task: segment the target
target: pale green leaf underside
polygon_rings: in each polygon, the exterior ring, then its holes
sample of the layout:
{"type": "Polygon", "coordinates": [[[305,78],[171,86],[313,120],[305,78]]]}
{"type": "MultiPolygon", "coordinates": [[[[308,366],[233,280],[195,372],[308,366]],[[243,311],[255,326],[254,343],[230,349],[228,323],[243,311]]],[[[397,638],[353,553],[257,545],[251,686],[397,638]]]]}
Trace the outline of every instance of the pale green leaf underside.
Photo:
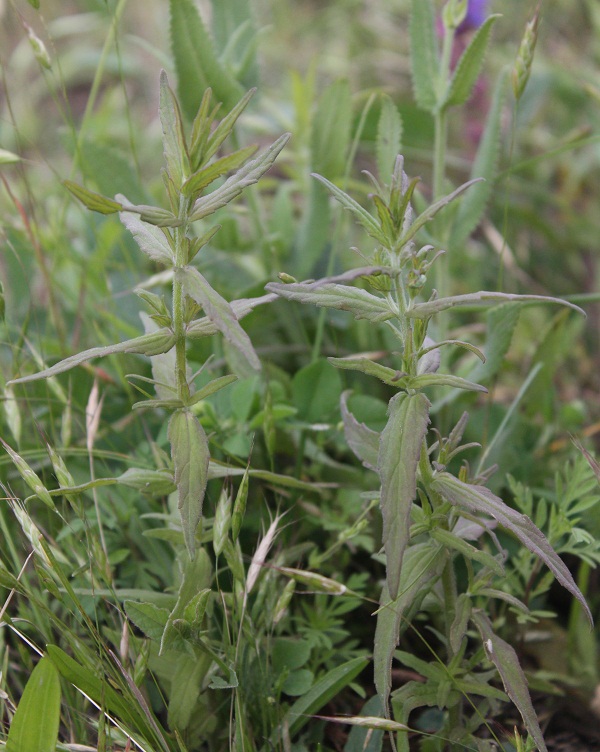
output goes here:
{"type": "Polygon", "coordinates": [[[424,319],[451,308],[463,306],[477,306],[494,305],[509,302],[535,304],[556,304],[566,306],[585,316],[585,312],[578,306],[563,299],[546,296],[532,295],[524,295],[485,291],[437,299],[421,303],[417,303],[406,311],[406,315],[411,318],[424,319]]]}
{"type": "Polygon", "coordinates": [[[374,322],[381,322],[395,317],[397,314],[386,299],[378,297],[362,289],[336,284],[304,283],[283,284],[277,283],[270,283],[265,288],[287,299],[350,312],[357,319],[367,319],[374,322]]]}
{"type": "Polygon", "coordinates": [[[541,559],[565,588],[581,603],[591,624],[593,618],[583,595],[577,586],[569,570],[554,550],[545,536],[528,517],[507,506],[500,498],[483,486],[467,484],[445,472],[439,474],[432,483],[432,488],[450,503],[475,515],[483,513],[496,519],[499,524],[512,533],[529,550],[541,559]]]}
{"type": "Polygon", "coordinates": [[[383,519],[383,542],[386,555],[388,591],[393,600],[398,596],[403,555],[410,536],[410,521],[412,504],[416,494],[416,478],[418,464],[429,421],[430,402],[424,394],[407,395],[401,392],[390,400],[388,411],[389,416],[388,421],[381,435],[377,466],[381,481],[381,508],[383,519]]]}
{"type": "Polygon", "coordinates": [[[165,235],[159,228],[143,221],[135,214],[128,212],[121,212],[119,216],[122,223],[131,233],[136,241],[140,249],[153,260],[161,263],[167,266],[171,266],[174,262],[174,255],[165,235]]]}
{"type": "Polygon", "coordinates": [[[357,420],[348,409],[347,400],[350,393],[348,390],[341,394],[340,405],[345,437],[348,444],[358,459],[362,462],[364,466],[376,472],[378,459],[380,435],[357,420]]]}

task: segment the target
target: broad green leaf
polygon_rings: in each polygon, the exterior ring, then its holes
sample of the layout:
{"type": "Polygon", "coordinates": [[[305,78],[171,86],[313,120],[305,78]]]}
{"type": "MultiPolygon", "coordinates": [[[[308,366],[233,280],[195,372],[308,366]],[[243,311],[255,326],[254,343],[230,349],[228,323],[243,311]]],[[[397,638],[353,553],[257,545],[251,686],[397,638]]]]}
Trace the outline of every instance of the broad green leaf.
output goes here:
{"type": "Polygon", "coordinates": [[[128,619],[147,635],[146,636],[155,641],[159,642],[161,638],[170,613],[167,609],[158,607],[155,604],[126,600],[123,604],[128,619]]]}
{"type": "Polygon", "coordinates": [[[14,153],[4,149],[0,149],[0,165],[5,164],[12,164],[21,161],[21,159],[18,155],[14,153]]]}
{"type": "Polygon", "coordinates": [[[520,316],[520,306],[507,304],[498,306],[488,311],[486,316],[487,326],[486,343],[484,349],[486,356],[486,363],[478,363],[469,374],[470,379],[477,382],[492,379],[498,372],[504,362],[511,343],[513,334],[520,316]]]}
{"type": "Polygon", "coordinates": [[[170,686],[168,706],[168,720],[169,728],[181,732],[186,730],[194,718],[194,711],[198,712],[198,699],[202,686],[203,681],[212,664],[211,656],[199,654],[192,661],[188,655],[182,655],[175,660],[175,674],[170,686]]]}
{"type": "Polygon", "coordinates": [[[469,99],[473,88],[480,74],[484,59],[488,46],[493,24],[501,15],[492,15],[479,27],[459,60],[452,77],[448,92],[442,105],[443,109],[463,104],[469,99]]]}
{"type": "Polygon", "coordinates": [[[514,535],[526,548],[542,560],[558,580],[582,605],[591,624],[593,624],[593,618],[584,597],[577,586],[569,570],[552,547],[544,535],[526,515],[520,513],[508,506],[498,497],[483,486],[465,483],[445,471],[437,475],[432,483],[432,489],[441,495],[446,501],[475,515],[486,514],[496,519],[499,524],[514,535]]]}
{"type": "Polygon", "coordinates": [[[374,322],[380,322],[394,318],[397,314],[387,300],[376,296],[362,289],[338,284],[300,283],[285,284],[277,283],[270,283],[266,286],[267,290],[274,292],[287,299],[350,312],[357,319],[367,319],[374,322]]]}
{"type": "Polygon", "coordinates": [[[368,358],[338,358],[330,357],[328,359],[330,363],[343,370],[355,370],[378,378],[385,383],[396,388],[403,388],[407,382],[407,378],[405,373],[392,369],[375,362],[368,358]]]}
{"type": "Polygon", "coordinates": [[[286,670],[295,670],[303,667],[309,661],[311,650],[311,643],[307,640],[288,637],[278,637],[273,642],[271,655],[272,667],[276,674],[280,674],[286,670]]]}
{"type": "Polygon", "coordinates": [[[121,212],[119,216],[122,223],[133,236],[140,249],[153,260],[161,263],[169,267],[173,265],[175,261],[173,249],[171,247],[164,232],[154,225],[144,222],[140,217],[135,214],[127,212],[121,212]]]}
{"type": "Polygon", "coordinates": [[[485,386],[480,385],[459,377],[448,374],[435,374],[424,374],[407,379],[406,383],[406,387],[412,389],[421,389],[433,386],[449,386],[470,391],[488,392],[485,386]]]}
{"type": "Polygon", "coordinates": [[[355,679],[358,674],[370,663],[368,658],[359,657],[350,660],[331,670],[314,684],[308,692],[294,703],[285,716],[280,727],[288,726],[291,737],[299,732],[310,720],[312,715],[318,711],[355,679]]]}
{"type": "Polygon", "coordinates": [[[75,197],[89,209],[96,212],[107,215],[121,211],[123,207],[120,203],[101,195],[91,191],[69,180],[64,180],[63,184],[75,197]]]}
{"type": "Polygon", "coordinates": [[[175,473],[174,477],[178,492],[178,506],[182,521],[184,535],[190,558],[194,559],[196,552],[195,532],[202,515],[202,508],[208,476],[209,453],[208,442],[203,428],[195,416],[186,410],[174,412],[169,422],[168,433],[175,473]]]}
{"type": "Polygon", "coordinates": [[[436,86],[439,75],[439,65],[435,27],[435,13],[432,0],[412,0],[412,4],[409,28],[410,37],[411,69],[414,94],[418,106],[431,112],[435,110],[437,102],[436,86]]]}
{"type": "Polygon", "coordinates": [[[158,331],[116,344],[100,347],[95,347],[64,359],[53,366],[31,375],[11,380],[8,384],[25,383],[54,376],[95,358],[120,353],[131,353],[142,354],[150,356],[159,354],[169,350],[175,345],[175,338],[170,329],[163,328],[158,331]]]}
{"type": "Polygon", "coordinates": [[[39,477],[23,458],[8,445],[4,440],[0,438],[0,442],[10,457],[22,478],[30,488],[34,491],[35,495],[51,509],[56,511],[56,508],[49,492],[44,485],[39,477]]]}
{"type": "Polygon", "coordinates": [[[376,156],[379,179],[384,183],[389,184],[396,159],[402,150],[401,142],[402,134],[402,120],[397,107],[389,96],[384,94],[382,96],[381,109],[378,124],[376,144],[376,156]]]}
{"type": "Polygon", "coordinates": [[[347,442],[351,449],[364,466],[376,472],[378,459],[380,436],[377,432],[370,429],[363,423],[358,421],[349,410],[347,405],[347,401],[350,391],[344,391],[340,398],[340,404],[345,436],[347,442]]]}
{"type": "Polygon", "coordinates": [[[195,559],[185,562],[175,605],[169,615],[163,632],[161,636],[160,655],[176,640],[179,635],[174,622],[186,618],[186,611],[193,602],[201,609],[197,620],[202,620],[210,594],[209,588],[212,574],[212,565],[205,549],[201,547],[195,559]]]}
{"type": "Polygon", "coordinates": [[[298,408],[299,418],[310,423],[320,423],[326,421],[337,408],[339,398],[342,388],[341,378],[338,372],[326,360],[319,360],[300,369],[294,376],[292,383],[292,398],[294,406],[298,408]]]}
{"type": "Polygon", "coordinates": [[[536,743],[539,752],[548,752],[543,736],[530,696],[526,677],[520,665],[518,656],[513,648],[493,632],[493,627],[487,616],[481,610],[476,610],[472,615],[472,620],[480,633],[488,659],[496,666],[508,695],[519,711],[526,727],[536,743]]]}
{"type": "Polygon", "coordinates": [[[180,109],[176,98],[168,83],[166,72],[161,69],[160,78],[159,113],[163,137],[163,152],[167,168],[167,172],[175,186],[176,190],[180,189],[189,172],[189,160],[180,109]]]}
{"type": "Polygon", "coordinates": [[[210,87],[218,100],[228,109],[238,101],[243,93],[240,85],[225,69],[216,56],[213,43],[200,16],[193,0],[170,0],[170,20],[171,46],[178,78],[179,101],[186,116],[191,120],[195,117],[200,104],[203,92],[210,87]]]}
{"type": "Polygon", "coordinates": [[[200,192],[218,178],[233,170],[240,168],[257,150],[257,146],[252,145],[240,149],[217,160],[209,165],[202,168],[189,177],[184,183],[182,187],[182,193],[187,196],[191,196],[195,200],[200,192]]]}
{"type": "Polygon", "coordinates": [[[55,752],[59,732],[61,692],[58,671],[48,657],[43,657],[35,667],[28,680],[12,720],[5,746],[6,752],[55,752]]]}
{"type": "Polygon", "coordinates": [[[412,504],[416,494],[416,477],[418,464],[429,422],[429,414],[430,402],[424,394],[411,394],[400,393],[390,400],[388,412],[389,416],[388,422],[381,435],[378,459],[378,470],[381,481],[381,508],[383,520],[383,543],[386,556],[387,581],[390,597],[395,600],[399,593],[402,564],[405,549],[410,537],[410,523],[412,504]]]}
{"type": "Polygon", "coordinates": [[[556,304],[565,306],[585,316],[585,312],[578,306],[565,300],[548,296],[511,294],[498,292],[482,291],[479,292],[444,298],[438,298],[422,303],[416,303],[406,311],[406,315],[411,318],[426,319],[436,314],[454,307],[495,305],[507,302],[514,302],[532,304],[556,304]]]}
{"type": "Polygon", "coordinates": [[[248,336],[239,323],[233,309],[229,304],[208,282],[196,268],[188,266],[176,271],[176,278],[182,284],[184,292],[197,303],[203,307],[208,317],[216,326],[228,342],[234,346],[245,358],[249,365],[256,370],[260,370],[261,365],[248,336]]]}
{"type": "Polygon", "coordinates": [[[191,222],[208,216],[232,201],[248,187],[258,182],[261,176],[269,170],[280,152],[290,138],[290,134],[286,133],[281,136],[267,149],[245,165],[230,177],[219,187],[210,193],[196,200],[189,217],[191,222]]]}
{"type": "Polygon", "coordinates": [[[323,92],[311,125],[311,169],[328,179],[333,180],[343,175],[345,169],[347,152],[349,147],[352,116],[352,106],[350,88],[347,80],[339,79],[332,84],[323,92]]]}
{"type": "Polygon", "coordinates": [[[327,188],[343,207],[350,211],[370,236],[382,244],[387,246],[388,242],[377,221],[371,214],[347,194],[323,176],[313,173],[313,177],[320,181],[327,188]]]}
{"type": "Polygon", "coordinates": [[[452,248],[461,246],[480,222],[492,192],[499,158],[502,132],[501,128],[504,105],[508,88],[508,74],[506,70],[501,72],[495,87],[493,98],[487,116],[484,130],[471,171],[471,179],[484,178],[484,182],[474,185],[471,189],[463,198],[456,214],[452,230],[450,244],[452,248]]]}
{"type": "Polygon", "coordinates": [[[411,612],[417,608],[431,587],[440,575],[446,560],[445,550],[437,544],[421,543],[409,547],[406,552],[401,572],[398,598],[394,600],[390,598],[387,583],[383,587],[377,619],[373,656],[375,685],[385,710],[386,718],[388,715],[388,702],[391,689],[391,678],[392,660],[403,628],[407,625],[411,612]]]}

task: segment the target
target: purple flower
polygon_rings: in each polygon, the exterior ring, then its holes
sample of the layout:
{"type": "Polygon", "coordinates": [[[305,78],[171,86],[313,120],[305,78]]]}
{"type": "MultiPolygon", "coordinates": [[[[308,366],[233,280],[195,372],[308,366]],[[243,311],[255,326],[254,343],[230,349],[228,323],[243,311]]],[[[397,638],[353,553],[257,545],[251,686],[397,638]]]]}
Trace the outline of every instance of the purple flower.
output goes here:
{"type": "Polygon", "coordinates": [[[464,20],[457,30],[457,33],[464,33],[479,28],[484,22],[489,15],[488,10],[489,0],[469,0],[467,14],[464,20]]]}

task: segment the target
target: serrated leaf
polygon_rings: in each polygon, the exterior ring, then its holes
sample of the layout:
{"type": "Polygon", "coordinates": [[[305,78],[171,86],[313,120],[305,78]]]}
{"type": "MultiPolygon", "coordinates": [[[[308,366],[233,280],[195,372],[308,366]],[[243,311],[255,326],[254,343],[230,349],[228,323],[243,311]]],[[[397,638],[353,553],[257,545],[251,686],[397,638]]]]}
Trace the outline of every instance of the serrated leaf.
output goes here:
{"type": "Polygon", "coordinates": [[[91,191],[69,180],[64,180],[63,184],[69,191],[73,195],[90,210],[106,215],[115,213],[120,211],[124,208],[120,203],[99,194],[91,191]]]}
{"type": "Polygon", "coordinates": [[[216,55],[213,43],[193,1],[194,0],[170,0],[170,20],[171,46],[178,78],[178,94],[183,111],[191,121],[198,111],[203,92],[211,87],[218,101],[222,101],[226,108],[232,107],[240,98],[243,92],[240,85],[221,64],[216,55]]]}
{"type": "Polygon", "coordinates": [[[480,385],[459,377],[448,374],[424,374],[407,379],[406,384],[407,388],[414,389],[421,389],[434,386],[449,386],[470,391],[488,392],[485,386],[480,385]]]}
{"type": "Polygon", "coordinates": [[[119,216],[122,223],[133,236],[140,249],[153,260],[168,266],[174,265],[174,254],[164,233],[157,227],[151,224],[144,222],[138,215],[128,212],[121,212],[119,216]]]}
{"type": "Polygon", "coordinates": [[[174,478],[178,493],[178,506],[181,516],[184,535],[190,558],[194,559],[196,551],[195,531],[202,516],[202,508],[208,476],[209,452],[207,437],[201,425],[195,416],[187,411],[176,411],[169,420],[168,435],[174,467],[174,478]]]}
{"type": "Polygon", "coordinates": [[[145,335],[113,345],[92,348],[69,357],[51,367],[34,374],[12,380],[8,384],[25,383],[54,376],[95,358],[120,353],[129,353],[142,354],[150,356],[159,354],[169,350],[175,345],[175,338],[170,329],[162,328],[150,334],[145,335]]]}
{"type": "Polygon", "coordinates": [[[350,211],[370,236],[382,244],[387,246],[388,241],[375,218],[365,209],[347,194],[323,176],[313,173],[313,177],[321,182],[327,188],[343,207],[350,211]]]}
{"type": "Polygon", "coordinates": [[[189,171],[189,160],[179,105],[175,96],[168,83],[166,72],[161,70],[160,77],[159,114],[163,138],[163,153],[167,168],[167,172],[178,191],[189,171]]]}
{"type": "Polygon", "coordinates": [[[472,615],[472,620],[480,633],[488,659],[496,666],[508,695],[519,711],[526,727],[537,745],[539,752],[548,752],[543,736],[529,693],[526,677],[520,665],[518,657],[514,649],[494,633],[492,625],[487,616],[481,610],[476,610],[472,615]]]}
{"type": "Polygon", "coordinates": [[[443,298],[439,298],[422,303],[416,303],[406,311],[406,315],[410,318],[425,319],[436,314],[454,307],[496,305],[501,303],[510,302],[533,304],[556,304],[565,306],[585,316],[585,312],[578,306],[566,300],[547,296],[510,294],[498,292],[482,291],[479,292],[443,298]]]}
{"type": "Polygon", "coordinates": [[[378,124],[376,143],[376,157],[379,179],[389,184],[396,159],[402,150],[401,142],[402,134],[402,120],[397,107],[389,96],[384,94],[382,96],[381,109],[378,124]]]}
{"type": "Polygon", "coordinates": [[[6,752],[55,752],[59,733],[61,693],[59,674],[49,657],[43,657],[34,668],[28,679],[11,723],[5,746],[6,752]]]}
{"type": "Polygon", "coordinates": [[[160,641],[162,635],[169,616],[169,611],[154,604],[126,600],[123,604],[128,619],[140,629],[149,638],[156,641],[160,641]]]}
{"type": "Polygon", "coordinates": [[[510,532],[530,551],[540,558],[552,572],[556,578],[582,605],[591,624],[593,624],[593,618],[584,597],[575,582],[569,570],[552,547],[544,535],[527,516],[518,512],[507,505],[488,489],[482,486],[465,483],[448,473],[444,472],[437,475],[432,483],[432,488],[448,502],[473,514],[486,514],[497,520],[498,524],[510,532]]]}
{"type": "Polygon", "coordinates": [[[266,286],[267,290],[274,292],[287,299],[350,312],[357,319],[367,319],[374,322],[380,322],[394,318],[397,314],[386,299],[376,296],[362,289],[338,284],[300,283],[285,284],[277,283],[270,283],[266,286]]]}
{"type": "Polygon", "coordinates": [[[381,508],[383,519],[383,542],[386,555],[387,581],[390,596],[393,600],[398,596],[403,555],[410,536],[410,521],[412,505],[416,495],[416,477],[418,464],[429,422],[429,414],[430,402],[424,394],[408,395],[402,392],[390,400],[388,412],[388,422],[381,435],[377,466],[381,481],[381,508]]]}
{"type": "Polygon", "coordinates": [[[239,323],[233,309],[229,304],[208,282],[198,270],[193,267],[188,266],[176,271],[176,278],[181,282],[184,292],[197,303],[203,307],[207,315],[229,343],[235,347],[243,355],[250,366],[256,370],[260,370],[261,365],[248,336],[239,323]]]}
{"type": "Polygon", "coordinates": [[[345,437],[348,444],[358,459],[362,462],[364,466],[376,472],[378,459],[380,436],[377,432],[370,429],[363,423],[359,422],[349,410],[347,405],[347,401],[350,391],[344,391],[340,398],[340,405],[345,437]]]}
{"type": "Polygon", "coordinates": [[[453,248],[461,246],[474,229],[478,226],[483,216],[494,185],[500,150],[502,127],[502,118],[505,100],[508,89],[508,71],[502,71],[497,81],[491,105],[487,115],[485,127],[483,133],[471,171],[471,179],[484,178],[484,181],[477,184],[464,196],[458,209],[452,230],[450,244],[453,248]]]}
{"type": "Polygon", "coordinates": [[[290,138],[290,134],[286,133],[279,137],[270,147],[231,176],[218,188],[212,192],[196,200],[189,217],[190,221],[196,221],[212,214],[235,199],[248,187],[258,182],[261,176],[269,170],[280,152],[290,138]]]}
{"type": "Polygon", "coordinates": [[[419,107],[431,112],[435,110],[437,102],[436,87],[439,71],[439,65],[436,38],[434,6],[430,0],[412,0],[412,5],[409,25],[412,80],[415,99],[419,107]]]}
{"type": "Polygon", "coordinates": [[[463,104],[469,99],[473,88],[480,74],[484,59],[486,54],[493,24],[501,16],[496,14],[491,16],[479,27],[459,60],[452,77],[447,95],[442,105],[443,109],[463,104]]]}
{"type": "Polygon", "coordinates": [[[347,80],[341,79],[331,84],[323,93],[312,121],[311,130],[311,169],[332,180],[343,175],[349,146],[352,117],[352,104],[349,84],[347,80]]]}
{"type": "Polygon", "coordinates": [[[257,146],[251,145],[240,149],[219,159],[207,166],[202,168],[189,177],[184,183],[182,187],[182,194],[196,198],[198,194],[214,181],[225,174],[242,166],[257,150],[257,146]]]}

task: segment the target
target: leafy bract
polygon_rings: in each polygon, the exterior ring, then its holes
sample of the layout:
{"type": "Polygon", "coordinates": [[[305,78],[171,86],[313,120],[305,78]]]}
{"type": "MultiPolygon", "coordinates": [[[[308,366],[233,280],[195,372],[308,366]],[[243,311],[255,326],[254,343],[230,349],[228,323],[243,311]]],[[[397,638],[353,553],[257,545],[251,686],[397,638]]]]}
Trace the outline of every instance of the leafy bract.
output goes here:
{"type": "Polygon", "coordinates": [[[417,469],[429,420],[430,402],[424,394],[410,394],[400,393],[390,400],[388,413],[389,419],[381,435],[377,466],[381,481],[381,508],[383,519],[383,542],[386,555],[387,583],[390,596],[393,600],[398,596],[403,555],[410,536],[410,521],[412,504],[416,494],[416,481],[417,469]]]}
{"type": "Polygon", "coordinates": [[[548,752],[543,736],[529,693],[526,677],[520,665],[519,659],[514,649],[494,633],[492,625],[487,616],[480,610],[475,610],[471,618],[480,633],[488,659],[496,666],[508,695],[519,711],[527,729],[536,743],[539,752],[548,752]]]}
{"type": "Polygon", "coordinates": [[[527,549],[539,557],[553,573],[557,579],[582,605],[590,622],[593,623],[592,615],[583,595],[577,586],[569,570],[554,550],[545,536],[527,516],[518,512],[507,505],[488,489],[483,486],[468,484],[443,471],[432,481],[432,489],[448,502],[473,514],[486,514],[496,519],[499,524],[514,535],[527,549]]]}
{"type": "Polygon", "coordinates": [[[265,288],[283,297],[303,303],[310,303],[318,306],[348,311],[357,319],[367,319],[374,322],[384,321],[392,318],[397,315],[387,300],[376,296],[362,289],[336,284],[302,283],[283,284],[279,283],[269,283],[265,288]]]}
{"type": "Polygon", "coordinates": [[[380,437],[378,433],[357,420],[348,409],[347,402],[350,391],[344,391],[340,398],[340,405],[345,437],[348,444],[356,456],[363,464],[366,467],[377,472],[377,467],[380,437]]]}
{"type": "Polygon", "coordinates": [[[184,292],[197,303],[203,307],[208,317],[229,342],[242,354],[253,369],[260,370],[260,362],[245,331],[241,327],[231,306],[208,282],[196,268],[188,266],[176,271],[176,278],[181,282],[184,292]]]}
{"type": "Polygon", "coordinates": [[[174,253],[163,231],[157,227],[144,221],[138,215],[128,212],[120,212],[120,220],[133,236],[140,249],[153,260],[161,263],[167,266],[172,266],[174,262],[174,253]]]}
{"type": "Polygon", "coordinates": [[[435,299],[422,303],[415,303],[412,308],[407,309],[406,314],[409,318],[426,319],[436,314],[454,307],[494,305],[507,302],[514,302],[531,304],[544,303],[559,304],[570,308],[585,316],[585,312],[577,305],[565,300],[548,296],[511,294],[498,292],[481,291],[455,296],[435,299]]]}
{"type": "Polygon", "coordinates": [[[169,422],[168,435],[174,467],[174,478],[178,493],[178,507],[180,512],[186,545],[191,558],[195,557],[196,548],[195,533],[201,518],[204,497],[208,476],[209,452],[207,437],[201,425],[195,416],[187,410],[180,410],[173,413],[169,422]]]}
{"type": "Polygon", "coordinates": [[[162,328],[154,332],[136,338],[112,345],[91,348],[69,357],[48,368],[34,374],[12,380],[8,384],[25,383],[54,376],[95,358],[120,353],[129,353],[142,354],[150,356],[166,352],[174,346],[175,340],[173,332],[167,328],[162,328]]]}

